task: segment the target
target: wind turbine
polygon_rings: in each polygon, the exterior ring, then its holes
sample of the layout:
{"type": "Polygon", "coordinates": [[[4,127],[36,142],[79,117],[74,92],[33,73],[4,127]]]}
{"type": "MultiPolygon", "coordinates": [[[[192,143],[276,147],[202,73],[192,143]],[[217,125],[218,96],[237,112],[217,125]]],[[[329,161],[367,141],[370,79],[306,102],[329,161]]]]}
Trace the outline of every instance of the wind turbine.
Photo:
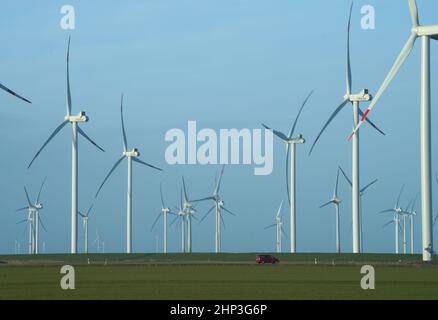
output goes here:
{"type": "Polygon", "coordinates": [[[415,209],[416,202],[418,198],[418,194],[417,194],[410,208],[407,212],[409,214],[410,220],[410,238],[411,254],[414,254],[414,219],[417,215],[417,213],[415,209]]]}
{"type": "Polygon", "coordinates": [[[271,228],[276,227],[276,252],[281,254],[282,250],[282,234],[284,234],[284,231],[282,226],[283,224],[281,213],[282,205],[283,205],[283,201],[282,201],[278,209],[277,213],[275,217],[275,224],[270,225],[264,228],[265,230],[271,228]]]}
{"type": "Polygon", "coordinates": [[[32,103],[32,102],[18,94],[5,86],[1,84],[0,85],[0,89],[1,89],[18,98],[30,104],[32,103]]]}
{"type": "Polygon", "coordinates": [[[180,199],[179,208],[177,208],[178,213],[176,215],[175,219],[171,222],[170,226],[171,226],[179,219],[181,222],[181,252],[184,253],[185,253],[186,249],[185,248],[185,225],[186,215],[184,209],[182,197],[182,189],[180,192],[180,199]]]}
{"type": "Polygon", "coordinates": [[[200,199],[191,201],[194,202],[192,203],[210,200],[214,202],[213,206],[209,209],[199,222],[202,223],[205,219],[214,209],[215,211],[215,253],[221,253],[221,225],[225,225],[224,220],[222,216],[222,210],[231,215],[236,216],[235,214],[224,206],[225,204],[219,193],[220,191],[221,183],[225,167],[225,165],[223,165],[220,172],[219,179],[216,178],[214,191],[212,196],[207,197],[200,199]]]}
{"type": "MultiPolygon", "coordinates": [[[[33,237],[34,233],[33,222],[33,215],[31,210],[28,210],[27,217],[27,218],[17,222],[17,225],[23,223],[27,222],[28,226],[28,254],[33,254],[34,243],[34,239],[33,237]]],[[[24,230],[25,233],[26,229],[26,227],[24,230]]]]}
{"type": "Polygon", "coordinates": [[[378,212],[381,213],[393,213],[393,220],[392,220],[383,226],[384,227],[392,223],[396,224],[395,225],[395,253],[398,254],[399,252],[399,240],[400,220],[400,216],[405,212],[400,206],[400,202],[401,196],[404,188],[404,184],[401,189],[397,198],[397,201],[393,208],[388,209],[378,212]]]}
{"type": "MultiPolygon", "coordinates": [[[[336,108],[322,128],[315,140],[310,150],[309,155],[311,154],[316,144],[319,140],[321,136],[331,122],[347,104],[351,103],[353,114],[353,125],[355,125],[363,114],[359,106],[360,102],[370,101],[373,97],[369,94],[368,89],[363,89],[359,94],[352,94],[352,74],[350,56],[350,36],[351,18],[353,6],[353,2],[352,1],[350,8],[347,30],[347,44],[346,93],[344,97],[344,101],[336,108]]],[[[359,164],[359,135],[358,133],[353,136],[352,140],[352,212],[353,230],[352,235],[353,249],[353,253],[361,253],[360,238],[360,199],[359,164]]],[[[367,122],[381,134],[384,135],[386,134],[367,118],[367,122]]]]}
{"type": "Polygon", "coordinates": [[[184,177],[182,177],[183,189],[184,198],[183,199],[183,212],[185,216],[185,220],[187,224],[187,252],[190,253],[192,252],[192,222],[191,224],[192,217],[196,219],[196,218],[193,214],[195,210],[190,200],[189,199],[184,177]]]}
{"type": "Polygon", "coordinates": [[[41,185],[37,196],[33,204],[31,201],[27,190],[25,186],[24,189],[27,202],[27,206],[16,210],[17,212],[24,211],[28,211],[28,217],[18,223],[29,222],[29,230],[30,246],[31,248],[30,253],[35,254],[39,254],[39,225],[41,225],[46,232],[46,229],[39,215],[39,211],[43,209],[43,205],[40,201],[41,192],[45,183],[46,179],[44,179],[41,185]]]}
{"type": "Polygon", "coordinates": [[[332,199],[326,203],[320,206],[320,208],[323,208],[331,204],[335,205],[336,221],[336,252],[339,253],[341,252],[340,237],[340,205],[342,201],[338,198],[338,194],[339,172],[340,169],[338,168],[335,186],[334,185],[334,190],[332,199]]]}
{"type": "Polygon", "coordinates": [[[84,213],[78,212],[81,217],[82,217],[84,230],[84,251],[87,255],[88,253],[88,228],[89,216],[93,207],[93,205],[92,203],[88,210],[84,213]]]}
{"type": "Polygon", "coordinates": [[[99,235],[97,228],[96,231],[96,237],[94,243],[97,247],[97,253],[100,253],[100,233],[99,235]]]}
{"type": "Polygon", "coordinates": [[[438,25],[433,25],[423,26],[419,24],[418,12],[417,5],[415,0],[408,0],[412,24],[411,35],[397,58],[378,91],[375,98],[371,103],[367,109],[361,120],[353,130],[352,136],[354,136],[359,128],[366,119],[368,114],[375,106],[378,100],[395,76],[413,49],[416,39],[420,37],[422,41],[421,48],[421,75],[420,130],[420,135],[421,191],[422,225],[422,249],[423,261],[432,261],[433,248],[431,182],[432,178],[431,167],[431,119],[430,121],[431,105],[430,62],[430,39],[438,40],[438,25]]]}
{"type": "Polygon", "coordinates": [[[169,207],[165,206],[162,189],[162,185],[160,183],[160,195],[162,207],[161,206],[161,211],[158,215],[153,224],[151,228],[151,232],[159,220],[162,215],[163,217],[163,229],[164,227],[163,234],[163,252],[167,254],[167,215],[170,214],[176,215],[172,212],[169,207]]]}
{"type": "MultiPolygon", "coordinates": [[[[363,227],[362,208],[362,198],[365,193],[365,191],[373,185],[379,180],[377,179],[376,179],[371,182],[359,190],[359,229],[360,247],[360,251],[363,252],[363,227]]],[[[342,168],[339,165],[339,169],[346,180],[350,185],[351,188],[353,186],[352,182],[342,168]]]]}
{"type": "Polygon", "coordinates": [[[294,133],[297,123],[305,105],[306,105],[313,93],[313,89],[303,102],[294,122],[290,130],[288,135],[276,130],[274,130],[264,124],[262,124],[266,129],[270,130],[286,144],[286,185],[290,208],[290,252],[295,254],[296,250],[296,177],[296,144],[305,144],[305,140],[302,134],[294,137],[294,133]],[[289,176],[289,166],[290,168],[290,179],[289,176]],[[290,189],[289,186],[289,178],[290,180],[290,189]],[[290,157],[290,163],[288,162],[290,157]]]}
{"type": "Polygon", "coordinates": [[[145,162],[139,159],[140,153],[137,148],[133,148],[130,152],[128,149],[128,144],[124,125],[123,114],[123,93],[121,99],[121,105],[120,109],[122,130],[123,140],[123,150],[122,157],[118,159],[105,178],[96,193],[95,197],[97,197],[105,183],[114,171],[125,158],[127,159],[128,163],[128,176],[127,199],[127,253],[132,253],[132,163],[133,161],[157,170],[161,171],[163,170],[145,162]]]}
{"type": "Polygon", "coordinates": [[[71,215],[71,253],[73,254],[77,253],[77,235],[78,191],[78,133],[100,150],[105,151],[100,147],[79,127],[79,123],[88,122],[89,118],[83,110],[78,115],[72,115],[72,103],[70,86],[69,69],[70,36],[68,41],[67,58],[66,56],[67,64],[67,113],[63,121],[53,132],[34,156],[31,162],[29,163],[28,167],[29,169],[35,160],[47,145],[61,130],[66,125],[70,123],[72,127],[72,192],[71,215]]]}

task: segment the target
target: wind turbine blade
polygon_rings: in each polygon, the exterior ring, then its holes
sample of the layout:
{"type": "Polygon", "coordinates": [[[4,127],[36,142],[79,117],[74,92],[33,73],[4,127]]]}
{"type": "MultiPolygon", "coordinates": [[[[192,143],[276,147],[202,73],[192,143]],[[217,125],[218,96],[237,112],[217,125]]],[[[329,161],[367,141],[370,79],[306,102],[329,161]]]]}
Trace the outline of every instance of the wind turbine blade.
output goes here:
{"type": "Polygon", "coordinates": [[[226,227],[224,219],[222,215],[220,215],[220,217],[224,230],[226,230],[226,227]]]}
{"type": "Polygon", "coordinates": [[[5,86],[1,84],[0,83],[0,88],[12,95],[26,102],[31,104],[32,102],[25,98],[21,96],[15,92],[5,86]]]}
{"type": "Polygon", "coordinates": [[[283,201],[281,201],[281,203],[278,209],[276,216],[279,217],[280,215],[283,203],[283,201]]]}
{"type": "Polygon", "coordinates": [[[419,23],[418,12],[416,2],[415,0],[409,0],[409,7],[411,16],[412,26],[414,27],[418,27],[419,23]]]}
{"type": "Polygon", "coordinates": [[[419,196],[419,193],[417,193],[415,198],[414,199],[414,200],[411,207],[410,211],[413,212],[415,208],[415,206],[419,196]]]}
{"type": "Polygon", "coordinates": [[[390,221],[384,225],[383,224],[382,229],[388,226],[393,223],[395,222],[392,220],[390,221]]]}
{"type": "Polygon", "coordinates": [[[87,216],[82,213],[78,211],[78,213],[81,217],[85,218],[87,216]]]}
{"type": "Polygon", "coordinates": [[[394,209],[385,209],[387,210],[383,210],[378,213],[387,213],[391,212],[391,213],[395,211],[394,209]]]}
{"type": "Polygon", "coordinates": [[[178,220],[179,216],[180,215],[176,216],[172,222],[170,223],[169,227],[170,227],[178,220]]]}
{"type": "Polygon", "coordinates": [[[330,200],[329,202],[325,203],[318,208],[323,208],[329,205],[334,201],[330,200]]]}
{"type": "Polygon", "coordinates": [[[47,177],[45,177],[41,185],[36,199],[36,203],[38,203],[39,202],[41,193],[44,185],[46,181],[47,177]]]}
{"type": "Polygon", "coordinates": [[[29,195],[25,186],[24,189],[26,197],[29,207],[33,207],[32,203],[31,203],[29,195]]]}
{"type": "Polygon", "coordinates": [[[93,208],[94,204],[91,204],[88,210],[87,211],[86,216],[87,214],[87,218],[91,212],[92,208],[93,208]]]}
{"type": "Polygon", "coordinates": [[[404,189],[405,185],[404,184],[401,188],[397,199],[396,208],[399,208],[399,205],[402,193],[404,189]]]}
{"type": "Polygon", "coordinates": [[[214,197],[210,196],[209,197],[201,198],[202,199],[191,200],[191,203],[200,202],[208,200],[214,200],[214,197]]]}
{"type": "Polygon", "coordinates": [[[87,140],[96,147],[103,152],[105,152],[106,151],[102,148],[89,137],[78,125],[77,128],[79,134],[80,134],[87,140]]]}
{"type": "Polygon", "coordinates": [[[183,175],[182,180],[183,186],[184,198],[185,202],[188,202],[189,201],[188,196],[187,190],[184,177],[183,175]]]}
{"type": "Polygon", "coordinates": [[[353,6],[353,2],[352,0],[350,7],[348,23],[347,30],[347,56],[346,77],[347,95],[351,95],[352,77],[351,65],[350,50],[350,39],[351,23],[351,19],[353,6]]]}
{"type": "Polygon", "coordinates": [[[154,221],[153,226],[152,224],[151,231],[152,231],[159,220],[160,217],[162,213],[160,212],[157,217],[154,221]]]}
{"type": "Polygon", "coordinates": [[[235,216],[237,215],[226,208],[222,206],[221,209],[222,209],[228,213],[234,216],[235,216]]]}
{"type": "Polygon", "coordinates": [[[334,196],[337,197],[338,192],[339,176],[339,172],[340,170],[338,166],[336,181],[334,191],[334,196]]]}
{"type": "Polygon", "coordinates": [[[71,115],[72,103],[71,94],[70,83],[69,66],[69,62],[70,44],[70,37],[69,35],[68,42],[68,46],[66,59],[67,67],[67,71],[66,75],[67,77],[67,115],[69,116],[71,115]]]}
{"type": "Polygon", "coordinates": [[[302,104],[296,118],[290,131],[288,136],[290,140],[293,136],[294,132],[296,128],[297,123],[305,105],[306,105],[308,101],[312,95],[313,93],[313,89],[308,95],[302,104]]]}
{"type": "Polygon", "coordinates": [[[121,96],[121,109],[120,107],[121,112],[121,116],[122,132],[123,137],[124,151],[126,152],[128,148],[127,139],[124,125],[123,112],[123,93],[121,96]]]}
{"type": "Polygon", "coordinates": [[[28,219],[24,219],[16,223],[17,225],[25,222],[29,220],[28,219]]]}
{"type": "MultiPolygon", "coordinates": [[[[384,135],[386,135],[385,132],[384,132],[379,128],[367,117],[366,116],[365,121],[369,124],[376,130],[381,134],[384,135]]],[[[362,116],[363,118],[364,114],[360,108],[358,108],[358,111],[361,118],[362,116]]]]}
{"type": "Polygon", "coordinates": [[[274,135],[275,135],[284,141],[288,141],[289,140],[287,136],[281,132],[273,129],[269,127],[262,123],[262,125],[265,129],[270,130],[272,131],[274,135]]]}
{"type": "Polygon", "coordinates": [[[199,224],[202,223],[209,214],[215,207],[216,206],[212,206],[207,212],[201,219],[199,222],[199,224]]]}
{"type": "Polygon", "coordinates": [[[214,194],[217,195],[219,192],[221,184],[221,181],[223,176],[225,165],[222,165],[221,171],[219,177],[215,190],[214,194]]]}
{"type": "Polygon", "coordinates": [[[378,181],[378,179],[376,179],[374,180],[367,185],[365,187],[360,190],[360,193],[362,193],[366,191],[367,189],[378,181]]]}
{"type": "Polygon", "coordinates": [[[433,223],[433,227],[434,227],[438,219],[438,211],[434,219],[433,223]]]}
{"type": "Polygon", "coordinates": [[[143,161],[137,158],[132,158],[133,161],[144,165],[157,170],[162,171],[162,169],[154,166],[143,161]]]}
{"type": "Polygon", "coordinates": [[[16,212],[25,211],[23,210],[27,210],[30,208],[28,207],[24,207],[22,208],[16,209],[16,212]]]}
{"type": "Polygon", "coordinates": [[[47,230],[40,216],[38,214],[38,219],[40,224],[45,232],[47,232],[47,230]]]}
{"type": "Polygon", "coordinates": [[[162,183],[160,183],[160,201],[161,199],[162,208],[163,208],[165,207],[163,195],[162,188],[162,183]]]}
{"type": "Polygon", "coordinates": [[[438,172],[436,172],[435,174],[435,178],[437,185],[438,183],[438,172]]]}
{"type": "Polygon", "coordinates": [[[273,225],[270,225],[264,228],[264,230],[269,229],[276,226],[276,224],[271,224],[273,225]]]}
{"type": "Polygon", "coordinates": [[[399,55],[396,60],[375,96],[359,122],[354,129],[352,134],[350,135],[350,139],[363,123],[368,115],[374,107],[380,97],[391,82],[411,52],[415,43],[417,37],[416,33],[412,33],[399,55]]]}
{"type": "Polygon", "coordinates": [[[66,120],[60,124],[53,132],[45,142],[35,155],[30,163],[29,162],[28,169],[29,169],[35,160],[41,152],[46,146],[53,138],[53,137],[70,121],[66,120]]]}
{"type": "Polygon", "coordinates": [[[113,172],[116,168],[123,160],[125,157],[126,156],[122,156],[114,165],[109,172],[103,181],[98,190],[96,193],[95,197],[96,199],[103,186],[113,172]]]}
{"type": "Polygon", "coordinates": [[[289,167],[290,155],[290,151],[291,145],[288,143],[287,142],[286,149],[286,189],[287,193],[288,201],[289,206],[291,206],[290,190],[289,181],[289,167]]]}
{"type": "Polygon", "coordinates": [[[339,168],[342,174],[347,181],[350,185],[352,188],[352,183],[350,179],[349,179],[347,175],[344,171],[340,165],[339,168]]]}
{"type": "Polygon", "coordinates": [[[340,104],[331,115],[319,133],[317,137],[313,143],[309,153],[309,157],[310,156],[316,144],[319,140],[322,134],[325,130],[327,127],[336,116],[345,106],[345,105],[350,101],[346,100],[340,104]]]}
{"type": "Polygon", "coordinates": [[[281,227],[281,231],[284,236],[284,237],[288,238],[288,236],[283,227],[281,227]]]}

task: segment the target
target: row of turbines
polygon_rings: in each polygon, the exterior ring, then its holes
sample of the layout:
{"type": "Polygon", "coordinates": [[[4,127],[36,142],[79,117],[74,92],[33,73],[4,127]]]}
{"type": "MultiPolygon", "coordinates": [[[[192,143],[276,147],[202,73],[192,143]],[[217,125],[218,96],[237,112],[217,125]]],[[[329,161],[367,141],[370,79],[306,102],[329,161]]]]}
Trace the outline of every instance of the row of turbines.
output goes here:
{"type": "MultiPolygon", "coordinates": [[[[412,22],[411,35],[374,98],[367,88],[353,94],[350,50],[350,32],[353,1],[350,7],[347,30],[346,79],[346,91],[342,102],[333,112],[323,126],[310,148],[309,156],[311,155],[328,126],[347,105],[351,105],[353,114],[353,132],[350,137],[352,144],[352,170],[351,181],[340,167],[337,176],[336,191],[340,171],[349,182],[352,189],[352,235],[353,253],[363,253],[363,232],[361,208],[362,204],[361,199],[365,190],[377,181],[376,180],[360,189],[359,127],[366,122],[382,135],[386,134],[373,123],[368,116],[387,87],[411,52],[417,38],[422,38],[421,71],[421,107],[420,111],[421,125],[420,139],[421,143],[421,181],[422,253],[424,261],[431,261],[433,252],[433,223],[431,193],[432,185],[431,163],[430,82],[430,40],[438,40],[438,25],[424,26],[419,24],[416,0],[408,0],[412,22]],[[363,112],[359,104],[370,101],[369,107],[363,112]]],[[[39,155],[52,139],[69,123],[72,128],[72,186],[71,219],[71,253],[77,253],[78,186],[78,133],[101,151],[105,151],[87,135],[79,125],[90,120],[83,110],[76,115],[72,115],[72,100],[70,88],[69,69],[70,37],[67,52],[67,105],[66,116],[37,152],[27,168],[30,168],[39,155]]],[[[175,221],[179,219],[182,227],[182,250],[191,252],[191,225],[195,210],[192,203],[210,200],[214,202],[213,207],[207,212],[206,217],[213,209],[216,213],[215,230],[215,252],[221,252],[221,237],[222,211],[234,214],[224,207],[218,192],[223,172],[223,167],[212,196],[195,200],[190,200],[183,180],[182,200],[176,213],[163,205],[162,211],[164,219],[170,214],[176,214],[175,221]],[[187,228],[187,244],[185,238],[187,228]]],[[[286,184],[290,214],[290,253],[296,252],[296,146],[306,143],[303,134],[295,135],[295,130],[300,116],[312,93],[305,98],[291,129],[287,135],[262,124],[286,144],[286,184]]],[[[137,148],[129,149],[123,119],[123,94],[120,109],[123,140],[123,150],[122,155],[110,170],[97,191],[96,197],[116,168],[126,159],[128,164],[128,178],[126,236],[126,253],[132,253],[132,166],[133,162],[161,171],[161,169],[139,159],[140,153],[137,148]]],[[[31,204],[26,189],[29,217],[25,221],[33,221],[32,236],[34,248],[38,238],[38,227],[40,220],[37,209],[38,203],[31,204]]],[[[407,216],[413,217],[415,202],[410,209],[402,210],[397,203],[392,221],[395,225],[398,251],[398,235],[400,224],[407,216]]],[[[276,222],[277,230],[277,248],[281,246],[282,222],[276,222]]],[[[336,192],[331,202],[335,206],[339,222],[339,201],[336,192]]],[[[1,84],[0,88],[27,102],[29,101],[1,84]]],[[[337,250],[340,250],[339,235],[339,223],[337,223],[337,250]]],[[[167,219],[164,226],[165,239],[167,236],[167,219]]],[[[84,219],[88,220],[88,215],[80,214],[84,219]]],[[[406,223],[403,222],[404,229],[403,233],[406,234],[406,223]]],[[[410,218],[412,227],[414,218],[410,218]]]]}

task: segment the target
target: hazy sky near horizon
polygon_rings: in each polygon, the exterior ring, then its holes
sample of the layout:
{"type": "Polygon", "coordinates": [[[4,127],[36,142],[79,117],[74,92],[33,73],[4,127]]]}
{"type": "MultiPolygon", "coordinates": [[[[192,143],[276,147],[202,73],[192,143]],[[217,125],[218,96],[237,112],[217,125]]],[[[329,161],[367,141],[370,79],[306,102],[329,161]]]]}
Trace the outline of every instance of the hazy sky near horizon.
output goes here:
{"type": "MultiPolygon", "coordinates": [[[[48,232],[40,234],[48,252],[70,252],[71,150],[70,130],[67,126],[47,147],[29,171],[26,165],[65,115],[65,58],[68,36],[71,35],[71,83],[74,114],[85,109],[91,120],[81,127],[107,151],[103,154],[80,137],[79,154],[79,208],[84,211],[94,201],[95,209],[90,219],[90,248],[94,252],[93,240],[98,229],[107,251],[124,253],[126,245],[126,161],[119,167],[95,201],[94,195],[103,178],[122,152],[122,140],[119,115],[120,95],[125,94],[125,123],[130,147],[138,147],[143,160],[164,168],[162,173],[134,164],[133,209],[133,252],[155,252],[158,235],[160,252],[162,244],[162,222],[151,232],[150,227],[160,211],[159,186],[162,182],[166,201],[171,207],[177,206],[182,174],[186,178],[191,198],[205,197],[213,192],[215,173],[221,168],[217,165],[168,165],[163,157],[166,149],[165,132],[173,128],[187,129],[187,121],[196,120],[199,129],[260,128],[261,121],[284,132],[289,129],[303,100],[311,89],[316,90],[297,125],[297,132],[304,135],[307,144],[297,146],[297,251],[335,251],[335,216],[333,207],[317,208],[331,198],[338,164],[351,174],[351,145],[346,139],[351,130],[351,108],[347,106],[328,128],[310,158],[307,151],[327,118],[342,101],[345,92],[346,27],[350,2],[346,0],[324,1],[198,0],[162,1],[47,1],[36,4],[19,0],[3,3],[0,22],[2,45],[0,56],[0,82],[32,100],[30,106],[4,92],[0,92],[1,115],[0,140],[3,149],[0,161],[0,254],[14,252],[14,240],[21,240],[21,251],[25,250],[27,239],[23,224],[15,225],[26,216],[14,211],[26,204],[23,186],[35,197],[42,180],[48,178],[42,197],[44,205],[41,215],[48,232]],[[74,5],[76,12],[76,30],[67,31],[60,28],[60,8],[66,4],[74,5]]],[[[370,116],[387,135],[383,137],[368,126],[361,127],[361,185],[380,179],[363,197],[364,249],[368,252],[394,252],[394,229],[381,227],[392,217],[376,213],[393,206],[401,185],[406,184],[401,205],[406,205],[419,190],[419,111],[420,49],[417,41],[415,49],[370,116]]],[[[226,228],[223,232],[223,251],[275,251],[275,229],[263,230],[273,222],[278,205],[286,198],[284,144],[274,139],[274,172],[267,176],[254,176],[252,165],[231,165],[226,167],[222,187],[222,196],[226,205],[237,217],[224,215],[226,228]]],[[[407,1],[383,1],[355,0],[352,22],[351,49],[354,92],[366,87],[374,95],[409,35],[411,26],[407,1]],[[363,30],[360,26],[362,5],[373,5],[376,13],[376,30],[363,30]]],[[[342,250],[351,252],[351,189],[342,179],[340,185],[342,250]]],[[[214,251],[214,219],[212,213],[202,224],[193,226],[193,251],[214,251]]],[[[438,2],[418,0],[420,20],[423,24],[438,23],[438,2]]],[[[438,43],[432,42],[432,128],[438,124],[434,106],[438,100],[435,76],[438,72],[438,43]]],[[[169,229],[168,251],[180,251],[180,227],[175,225],[169,229]]],[[[416,217],[415,250],[420,251],[421,218],[416,217]]],[[[433,138],[433,171],[438,171],[436,142],[433,138]]],[[[210,203],[197,206],[199,218],[211,207],[210,203]]],[[[83,251],[83,228],[79,219],[79,250],[83,251]]],[[[289,209],[283,210],[286,231],[289,236],[289,209]]],[[[289,239],[283,239],[284,251],[289,251],[289,239]]],[[[438,199],[435,181],[433,199],[438,199]]]]}

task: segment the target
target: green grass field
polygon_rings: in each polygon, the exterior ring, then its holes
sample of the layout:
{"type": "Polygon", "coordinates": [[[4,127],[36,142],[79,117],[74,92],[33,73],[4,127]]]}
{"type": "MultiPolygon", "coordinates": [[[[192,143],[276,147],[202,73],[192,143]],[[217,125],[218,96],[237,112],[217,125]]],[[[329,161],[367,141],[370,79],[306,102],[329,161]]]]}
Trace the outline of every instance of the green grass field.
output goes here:
{"type": "Polygon", "coordinates": [[[438,266],[418,263],[420,256],[370,255],[299,254],[295,255],[286,254],[278,255],[281,261],[280,265],[254,265],[254,254],[193,254],[189,255],[173,254],[166,255],[154,254],[107,254],[103,255],[44,255],[35,257],[23,256],[0,256],[0,299],[198,299],[254,299],[258,300],[275,299],[438,299],[438,266]],[[366,263],[374,265],[376,273],[376,290],[361,290],[360,285],[360,266],[366,263]],[[60,287],[60,267],[63,263],[75,265],[76,281],[76,289],[64,291],[60,287]],[[314,265],[316,256],[318,265],[314,265]]]}

